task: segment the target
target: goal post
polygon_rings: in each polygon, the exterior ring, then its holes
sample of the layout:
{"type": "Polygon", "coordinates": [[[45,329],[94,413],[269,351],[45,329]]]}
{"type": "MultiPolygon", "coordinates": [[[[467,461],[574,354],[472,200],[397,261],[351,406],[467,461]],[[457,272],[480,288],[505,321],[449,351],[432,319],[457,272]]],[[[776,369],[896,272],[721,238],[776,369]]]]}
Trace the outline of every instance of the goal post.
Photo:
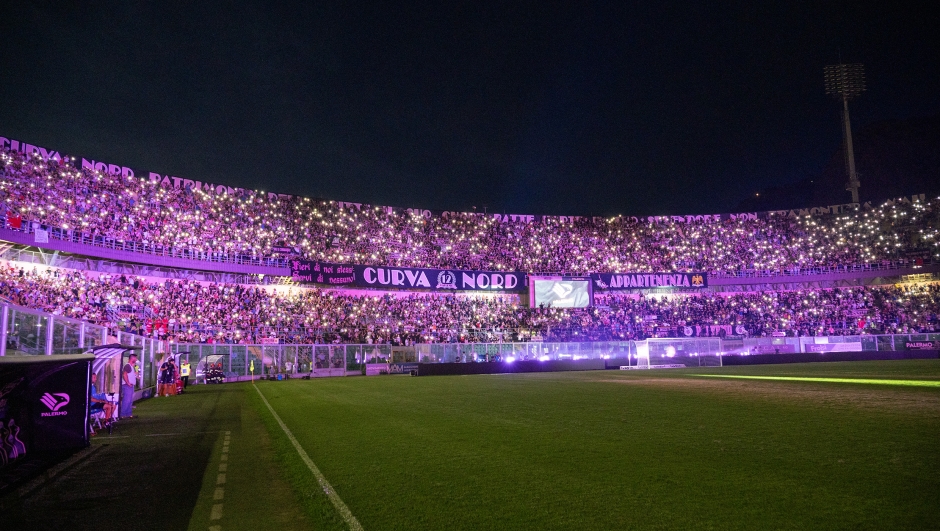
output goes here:
{"type": "Polygon", "coordinates": [[[696,338],[653,338],[647,340],[648,362],[650,368],[712,367],[722,366],[721,351],[721,339],[717,337],[700,337],[696,338]]]}
{"type": "Polygon", "coordinates": [[[635,342],[636,349],[637,369],[649,369],[650,365],[649,344],[647,340],[635,342]]]}
{"type": "Polygon", "coordinates": [[[720,338],[652,338],[645,340],[632,342],[631,362],[628,366],[621,366],[621,369],[657,369],[703,367],[718,367],[723,366],[720,338]],[[634,365],[632,360],[636,360],[634,365]]]}

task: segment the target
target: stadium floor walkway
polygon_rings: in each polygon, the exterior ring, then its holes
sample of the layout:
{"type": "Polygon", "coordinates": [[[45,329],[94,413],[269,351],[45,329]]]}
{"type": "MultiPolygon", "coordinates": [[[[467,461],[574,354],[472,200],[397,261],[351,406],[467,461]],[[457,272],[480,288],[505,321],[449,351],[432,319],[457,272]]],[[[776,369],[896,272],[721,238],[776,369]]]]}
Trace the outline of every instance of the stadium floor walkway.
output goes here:
{"type": "Polygon", "coordinates": [[[112,436],[100,430],[90,447],[0,500],[2,529],[58,530],[105,529],[138,530],[176,530],[193,529],[223,531],[235,529],[306,529],[311,527],[292,489],[279,470],[271,440],[256,408],[250,402],[251,384],[230,384],[214,386],[193,386],[182,396],[149,399],[134,406],[136,418],[118,422],[112,436]]]}

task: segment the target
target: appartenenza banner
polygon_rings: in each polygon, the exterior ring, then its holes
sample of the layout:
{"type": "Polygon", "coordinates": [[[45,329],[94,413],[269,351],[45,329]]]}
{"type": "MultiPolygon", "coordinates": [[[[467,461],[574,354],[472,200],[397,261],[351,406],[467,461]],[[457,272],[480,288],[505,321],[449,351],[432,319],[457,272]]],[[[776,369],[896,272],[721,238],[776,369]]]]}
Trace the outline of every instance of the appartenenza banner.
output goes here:
{"type": "Polygon", "coordinates": [[[525,273],[512,272],[469,271],[445,269],[408,268],[339,264],[305,260],[290,260],[291,280],[301,283],[312,283],[336,286],[394,289],[425,289],[435,291],[453,290],[458,291],[482,290],[493,291],[521,291],[526,288],[525,273]]]}
{"type": "Polygon", "coordinates": [[[591,278],[596,288],[604,290],[618,290],[673,287],[688,288],[707,288],[707,275],[703,272],[695,272],[693,273],[591,273],[591,278]]]}

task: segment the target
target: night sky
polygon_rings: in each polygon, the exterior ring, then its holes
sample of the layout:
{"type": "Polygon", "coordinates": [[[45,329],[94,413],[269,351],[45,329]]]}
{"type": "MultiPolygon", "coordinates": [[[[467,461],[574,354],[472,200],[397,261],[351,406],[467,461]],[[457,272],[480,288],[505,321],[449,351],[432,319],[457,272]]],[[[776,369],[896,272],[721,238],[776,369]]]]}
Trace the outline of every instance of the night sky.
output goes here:
{"type": "Polygon", "coordinates": [[[0,135],[85,157],[181,177],[269,191],[401,207],[536,214],[670,214],[724,212],[758,190],[818,174],[841,145],[839,106],[824,95],[822,66],[842,61],[865,63],[869,90],[851,106],[854,125],[940,114],[940,17],[927,4],[832,2],[646,2],[550,7],[544,2],[521,4],[468,2],[432,8],[384,7],[348,2],[260,3],[243,1],[228,5],[113,2],[76,7],[60,2],[5,2],[0,3],[0,135]]]}

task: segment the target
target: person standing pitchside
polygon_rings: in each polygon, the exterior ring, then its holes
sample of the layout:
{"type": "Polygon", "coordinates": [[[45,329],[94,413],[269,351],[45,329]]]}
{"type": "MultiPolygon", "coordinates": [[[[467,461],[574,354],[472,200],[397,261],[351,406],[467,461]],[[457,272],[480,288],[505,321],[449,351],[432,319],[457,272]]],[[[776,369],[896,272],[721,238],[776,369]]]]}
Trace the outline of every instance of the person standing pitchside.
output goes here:
{"type": "Polygon", "coordinates": [[[137,380],[137,375],[135,366],[137,358],[137,355],[133,353],[129,355],[128,363],[123,366],[122,373],[122,384],[121,393],[120,418],[133,418],[133,396],[137,380]]]}
{"type": "Polygon", "coordinates": [[[188,381],[190,372],[190,365],[188,360],[183,360],[180,365],[180,376],[183,383],[183,387],[184,391],[188,385],[188,381]]]}
{"type": "Polygon", "coordinates": [[[162,363],[159,372],[159,378],[157,392],[157,397],[170,396],[170,386],[171,384],[175,385],[175,381],[173,378],[173,372],[171,364],[172,362],[172,358],[168,358],[162,363]]]}

